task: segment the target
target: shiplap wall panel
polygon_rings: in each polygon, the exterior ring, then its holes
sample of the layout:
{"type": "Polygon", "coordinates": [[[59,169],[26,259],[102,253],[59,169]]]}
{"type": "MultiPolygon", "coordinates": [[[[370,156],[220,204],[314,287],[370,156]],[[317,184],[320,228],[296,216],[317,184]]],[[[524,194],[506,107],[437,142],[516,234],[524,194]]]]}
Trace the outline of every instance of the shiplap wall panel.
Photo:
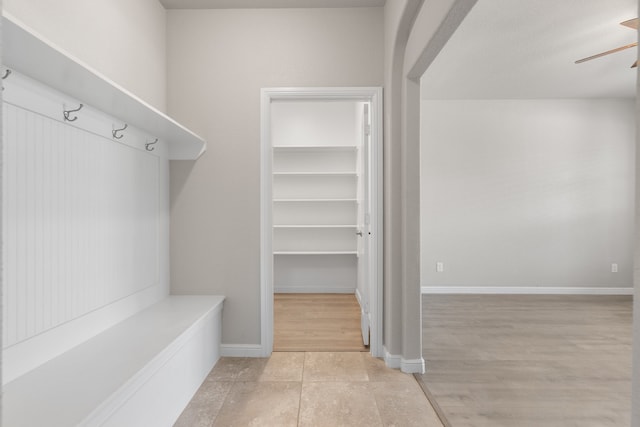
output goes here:
{"type": "Polygon", "coordinates": [[[8,103],[4,103],[4,231],[4,348],[8,347],[159,283],[159,158],[144,152],[8,103]]]}

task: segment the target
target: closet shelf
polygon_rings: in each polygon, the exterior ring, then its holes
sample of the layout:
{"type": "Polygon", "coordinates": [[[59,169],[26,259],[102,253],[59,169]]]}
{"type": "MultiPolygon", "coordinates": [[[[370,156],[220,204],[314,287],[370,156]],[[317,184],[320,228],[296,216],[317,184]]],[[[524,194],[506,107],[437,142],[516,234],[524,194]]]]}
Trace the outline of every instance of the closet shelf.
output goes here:
{"type": "Polygon", "coordinates": [[[273,228],[303,229],[329,229],[350,228],[355,229],[358,225],[328,225],[324,224],[322,225],[314,224],[312,225],[274,225],[273,228]]]}
{"type": "Polygon", "coordinates": [[[357,255],[357,251],[274,251],[273,255],[357,255]]]}
{"type": "Polygon", "coordinates": [[[289,151],[293,152],[306,151],[342,151],[356,151],[358,147],[354,146],[273,146],[274,151],[289,151]]]}
{"type": "Polygon", "coordinates": [[[274,172],[273,175],[276,176],[289,176],[293,177],[306,176],[333,176],[338,177],[342,176],[349,177],[357,177],[357,172],[274,172]]]}
{"type": "Polygon", "coordinates": [[[320,203],[329,202],[333,203],[334,202],[344,202],[355,203],[359,201],[354,198],[323,198],[325,199],[319,198],[316,199],[312,198],[284,198],[282,199],[273,199],[273,202],[278,203],[285,203],[308,202],[316,202],[320,203]]]}
{"type": "Polygon", "coordinates": [[[206,149],[206,142],[200,137],[174,120],[57,47],[45,40],[16,19],[4,12],[2,20],[2,39],[3,45],[2,62],[5,67],[16,71],[89,105],[166,142],[168,146],[168,158],[178,160],[197,159],[206,149]]]}

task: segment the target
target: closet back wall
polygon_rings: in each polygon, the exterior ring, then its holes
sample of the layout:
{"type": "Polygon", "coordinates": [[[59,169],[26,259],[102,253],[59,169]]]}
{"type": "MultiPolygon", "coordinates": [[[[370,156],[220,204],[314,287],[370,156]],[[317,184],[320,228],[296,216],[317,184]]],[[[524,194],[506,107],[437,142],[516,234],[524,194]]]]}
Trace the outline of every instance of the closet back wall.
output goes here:
{"type": "Polygon", "coordinates": [[[305,86],[381,86],[383,82],[383,8],[337,9],[209,10],[168,10],[168,105],[170,115],[212,142],[208,151],[197,162],[171,161],[171,271],[172,293],[183,294],[198,293],[219,294],[227,296],[223,317],[223,344],[240,345],[249,353],[260,345],[260,89],[264,87],[305,86]]]}
{"type": "Polygon", "coordinates": [[[161,111],[166,110],[166,11],[157,0],[67,0],[61,1],[39,0],[2,0],[2,10],[10,14],[68,53],[161,111]]]}

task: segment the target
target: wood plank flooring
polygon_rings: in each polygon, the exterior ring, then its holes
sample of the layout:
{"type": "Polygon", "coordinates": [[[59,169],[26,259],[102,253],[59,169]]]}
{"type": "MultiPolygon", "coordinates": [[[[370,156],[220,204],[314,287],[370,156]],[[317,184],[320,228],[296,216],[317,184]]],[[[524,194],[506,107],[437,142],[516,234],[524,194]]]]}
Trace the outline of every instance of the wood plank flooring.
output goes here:
{"type": "Polygon", "coordinates": [[[354,294],[274,294],[274,351],[367,351],[363,344],[360,329],[360,307],[354,294]]]}
{"type": "Polygon", "coordinates": [[[587,427],[628,426],[630,422],[632,315],[632,300],[629,296],[443,295],[423,295],[423,355],[426,362],[427,374],[415,376],[430,392],[446,419],[445,423],[453,427],[574,426],[587,427]]]}

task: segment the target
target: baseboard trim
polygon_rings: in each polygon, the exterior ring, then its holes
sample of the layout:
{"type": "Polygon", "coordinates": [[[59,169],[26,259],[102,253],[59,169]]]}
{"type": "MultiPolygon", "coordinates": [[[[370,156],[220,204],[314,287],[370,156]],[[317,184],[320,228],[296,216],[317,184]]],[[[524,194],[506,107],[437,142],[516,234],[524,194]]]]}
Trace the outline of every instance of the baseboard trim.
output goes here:
{"type": "Polygon", "coordinates": [[[332,293],[355,294],[355,288],[332,287],[320,286],[289,286],[285,287],[274,287],[274,293],[332,293]]]}
{"type": "Polygon", "coordinates": [[[421,294],[530,294],[553,295],[633,295],[633,287],[616,288],[600,287],[502,287],[480,286],[476,287],[462,286],[421,286],[421,294]]]}
{"type": "Polygon", "coordinates": [[[355,295],[361,309],[363,308],[362,297],[360,292],[359,289],[356,288],[355,293],[355,295]]]}
{"type": "Polygon", "coordinates": [[[402,359],[400,368],[402,372],[412,374],[425,374],[425,363],[423,358],[418,359],[402,359]]]}
{"type": "Polygon", "coordinates": [[[245,344],[221,344],[220,348],[220,352],[221,356],[226,357],[265,357],[263,353],[263,349],[261,345],[245,344]]]}
{"type": "Polygon", "coordinates": [[[425,363],[423,358],[415,359],[405,359],[401,356],[391,354],[384,346],[384,360],[387,367],[394,369],[399,369],[403,372],[413,374],[415,373],[422,374],[425,372],[425,363]]]}
{"type": "Polygon", "coordinates": [[[401,367],[401,363],[402,359],[401,356],[391,354],[386,347],[383,347],[384,355],[384,360],[387,367],[394,369],[398,369],[401,367]]]}

